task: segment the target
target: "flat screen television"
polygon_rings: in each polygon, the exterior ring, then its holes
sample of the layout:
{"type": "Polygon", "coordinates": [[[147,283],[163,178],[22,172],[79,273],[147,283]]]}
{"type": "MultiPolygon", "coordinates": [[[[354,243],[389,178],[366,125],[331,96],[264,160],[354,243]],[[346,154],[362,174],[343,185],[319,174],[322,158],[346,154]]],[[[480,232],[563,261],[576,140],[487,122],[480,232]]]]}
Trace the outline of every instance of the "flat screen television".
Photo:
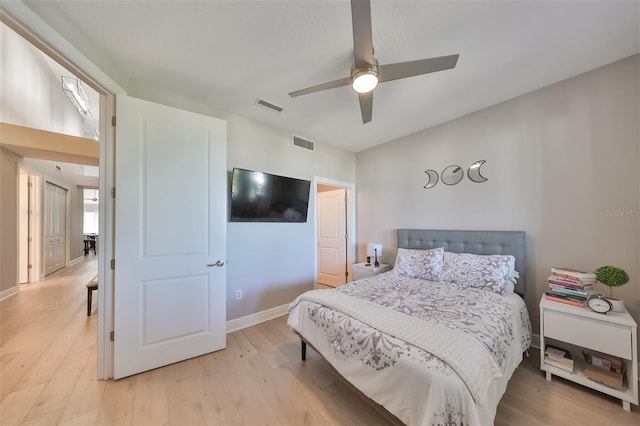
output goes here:
{"type": "Polygon", "coordinates": [[[306,222],[310,189],[310,181],[242,169],[234,167],[232,177],[230,211],[230,222],[306,222]]]}

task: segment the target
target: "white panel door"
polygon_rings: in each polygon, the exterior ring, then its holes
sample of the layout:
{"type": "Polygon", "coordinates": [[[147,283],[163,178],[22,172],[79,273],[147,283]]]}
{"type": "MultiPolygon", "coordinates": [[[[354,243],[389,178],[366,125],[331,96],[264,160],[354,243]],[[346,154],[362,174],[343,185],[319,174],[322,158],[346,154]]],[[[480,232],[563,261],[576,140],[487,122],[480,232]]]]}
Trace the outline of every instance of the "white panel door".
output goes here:
{"type": "Polygon", "coordinates": [[[346,189],[340,189],[317,193],[318,211],[318,283],[333,286],[339,286],[347,283],[347,253],[346,249],[347,245],[346,189]]]}
{"type": "Polygon", "coordinates": [[[66,263],[65,248],[66,250],[66,189],[60,187],[47,181],[45,186],[44,229],[44,268],[46,276],[64,267],[66,263]]]}
{"type": "Polygon", "coordinates": [[[55,233],[54,237],[55,269],[58,270],[64,268],[66,265],[66,202],[67,190],[60,187],[56,187],[55,208],[55,233]]]}
{"type": "Polygon", "coordinates": [[[56,195],[55,185],[48,182],[45,183],[44,201],[43,235],[44,276],[56,271],[55,270],[54,241],[55,243],[53,208],[56,195]]]}
{"type": "Polygon", "coordinates": [[[226,194],[226,121],[216,119],[124,96],[117,96],[116,152],[115,267],[115,308],[114,375],[116,379],[221,349],[226,346],[226,194]]]}

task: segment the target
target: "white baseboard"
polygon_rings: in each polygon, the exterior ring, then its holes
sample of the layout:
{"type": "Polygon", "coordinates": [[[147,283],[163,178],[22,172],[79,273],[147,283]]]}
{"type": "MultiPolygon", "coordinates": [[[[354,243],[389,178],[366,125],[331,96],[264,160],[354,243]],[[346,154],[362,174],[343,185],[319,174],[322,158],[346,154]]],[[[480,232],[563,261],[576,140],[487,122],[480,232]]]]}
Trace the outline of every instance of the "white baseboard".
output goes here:
{"type": "Polygon", "coordinates": [[[227,333],[229,333],[243,329],[281,316],[286,315],[289,304],[285,304],[280,306],[239,318],[227,321],[226,325],[227,333]]]}
{"type": "Polygon", "coordinates": [[[80,256],[80,257],[74,259],[69,262],[69,266],[72,266],[84,260],[84,256],[80,256]]]}
{"type": "Polygon", "coordinates": [[[18,293],[19,289],[18,285],[15,286],[7,289],[1,292],[0,293],[0,301],[1,301],[10,297],[18,293]]]}

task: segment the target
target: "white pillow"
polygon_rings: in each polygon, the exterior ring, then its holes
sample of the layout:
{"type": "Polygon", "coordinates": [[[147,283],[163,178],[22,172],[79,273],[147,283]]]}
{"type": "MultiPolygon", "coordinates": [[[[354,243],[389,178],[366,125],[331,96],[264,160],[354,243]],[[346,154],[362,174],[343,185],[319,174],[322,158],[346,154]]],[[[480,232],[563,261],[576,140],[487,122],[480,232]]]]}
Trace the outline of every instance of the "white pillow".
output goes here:
{"type": "Polygon", "coordinates": [[[394,269],[395,273],[399,275],[415,278],[419,278],[432,281],[440,281],[443,267],[443,259],[444,247],[432,249],[410,249],[398,248],[394,269]]]}
{"type": "Polygon", "coordinates": [[[441,280],[455,283],[464,286],[478,288],[500,294],[504,294],[513,291],[517,274],[515,270],[515,258],[510,255],[481,255],[466,253],[460,253],[444,252],[443,261],[444,259],[441,280]]]}

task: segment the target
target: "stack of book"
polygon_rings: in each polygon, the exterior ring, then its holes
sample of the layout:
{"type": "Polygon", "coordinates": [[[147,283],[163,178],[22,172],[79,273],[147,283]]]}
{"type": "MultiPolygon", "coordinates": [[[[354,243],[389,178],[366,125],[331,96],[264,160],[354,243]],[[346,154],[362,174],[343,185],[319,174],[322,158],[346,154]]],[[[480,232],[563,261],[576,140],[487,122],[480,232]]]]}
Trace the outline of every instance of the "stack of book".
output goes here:
{"type": "Polygon", "coordinates": [[[549,289],[546,293],[547,299],[576,306],[584,307],[587,299],[593,292],[593,287],[596,282],[596,275],[593,273],[589,273],[569,268],[551,268],[551,274],[548,279],[549,289]]]}
{"type": "Polygon", "coordinates": [[[546,346],[544,359],[544,363],[569,372],[572,373],[573,371],[573,360],[570,352],[551,346],[546,346]]]}

